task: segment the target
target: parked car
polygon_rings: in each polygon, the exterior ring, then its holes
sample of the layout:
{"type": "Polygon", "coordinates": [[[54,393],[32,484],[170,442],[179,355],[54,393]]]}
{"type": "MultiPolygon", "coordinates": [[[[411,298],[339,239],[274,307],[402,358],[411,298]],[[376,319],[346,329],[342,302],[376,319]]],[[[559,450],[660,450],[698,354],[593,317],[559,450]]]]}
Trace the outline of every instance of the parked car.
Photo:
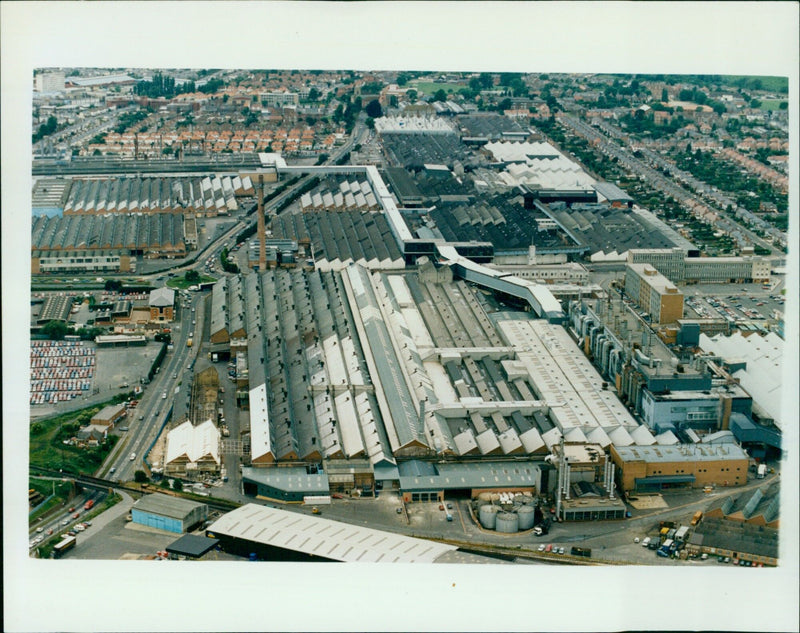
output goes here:
{"type": "Polygon", "coordinates": [[[538,548],[537,547],[537,551],[541,552],[545,551],[545,546],[544,544],[540,544],[538,548]]]}

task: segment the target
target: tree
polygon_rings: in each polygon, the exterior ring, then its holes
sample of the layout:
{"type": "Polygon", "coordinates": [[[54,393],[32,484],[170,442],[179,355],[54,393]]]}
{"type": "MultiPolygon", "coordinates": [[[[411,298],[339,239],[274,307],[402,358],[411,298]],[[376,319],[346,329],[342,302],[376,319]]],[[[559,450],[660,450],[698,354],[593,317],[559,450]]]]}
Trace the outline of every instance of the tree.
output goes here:
{"type": "Polygon", "coordinates": [[[447,100],[447,96],[446,92],[442,89],[440,89],[435,92],[433,96],[433,100],[436,101],[443,102],[447,100]]]}
{"type": "Polygon", "coordinates": [[[308,100],[313,102],[319,100],[321,94],[320,92],[317,88],[313,87],[309,90],[308,96],[308,100]]]}
{"type": "Polygon", "coordinates": [[[200,281],[200,273],[195,270],[187,270],[184,276],[185,281],[188,283],[194,284],[200,281]]]}
{"type": "Polygon", "coordinates": [[[367,104],[364,110],[368,117],[370,117],[374,119],[382,116],[382,109],[380,104],[378,100],[374,99],[367,104]]]}
{"type": "Polygon", "coordinates": [[[664,102],[668,102],[669,99],[668,94],[668,90],[664,87],[661,92],[661,101],[664,102]]]}
{"type": "Polygon", "coordinates": [[[69,333],[70,329],[65,322],[53,320],[47,323],[43,326],[41,332],[51,340],[63,340],[66,334],[69,333]]]}
{"type": "Polygon", "coordinates": [[[411,89],[406,92],[406,96],[409,101],[412,102],[416,101],[418,97],[418,93],[416,89],[411,89]]]}
{"type": "Polygon", "coordinates": [[[110,279],[105,282],[104,287],[105,290],[115,292],[119,292],[122,288],[122,282],[119,280],[110,279]]]}
{"type": "Polygon", "coordinates": [[[374,118],[370,117],[366,117],[365,124],[368,129],[373,130],[375,129],[375,122],[374,118]]]}
{"type": "Polygon", "coordinates": [[[172,486],[173,490],[178,491],[182,491],[183,487],[182,481],[178,479],[174,479],[173,482],[172,486]]]}
{"type": "Polygon", "coordinates": [[[397,77],[396,80],[397,85],[401,87],[406,85],[411,77],[410,76],[409,74],[400,72],[397,77]]]}
{"type": "Polygon", "coordinates": [[[779,104],[779,109],[784,110],[788,109],[788,101],[781,101],[779,104]]]}
{"type": "Polygon", "coordinates": [[[147,474],[142,470],[136,470],[134,474],[134,481],[137,483],[146,483],[148,480],[147,474]]]}

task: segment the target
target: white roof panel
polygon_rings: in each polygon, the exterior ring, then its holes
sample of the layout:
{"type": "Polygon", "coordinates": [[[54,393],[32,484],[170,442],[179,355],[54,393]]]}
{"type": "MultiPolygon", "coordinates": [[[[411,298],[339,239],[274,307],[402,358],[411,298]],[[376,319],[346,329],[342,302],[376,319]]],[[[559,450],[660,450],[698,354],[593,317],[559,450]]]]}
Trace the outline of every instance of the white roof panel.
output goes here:
{"type": "Polygon", "coordinates": [[[453,546],[344,523],[314,516],[308,516],[284,510],[253,504],[247,504],[223,516],[207,528],[209,532],[216,535],[225,535],[332,560],[347,562],[430,563],[444,554],[457,549],[453,546]]]}

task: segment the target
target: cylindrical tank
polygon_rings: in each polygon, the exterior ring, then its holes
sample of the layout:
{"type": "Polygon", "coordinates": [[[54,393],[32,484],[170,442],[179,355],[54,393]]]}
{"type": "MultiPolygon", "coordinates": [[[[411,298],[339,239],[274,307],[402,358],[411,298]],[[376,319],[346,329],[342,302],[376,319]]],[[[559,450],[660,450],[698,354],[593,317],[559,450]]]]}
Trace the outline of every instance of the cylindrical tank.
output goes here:
{"type": "Polygon", "coordinates": [[[496,517],[495,528],[497,532],[506,533],[516,533],[519,528],[519,517],[516,513],[499,512],[496,517]]]}
{"type": "Polygon", "coordinates": [[[534,525],[534,520],[535,510],[533,506],[527,505],[521,507],[517,512],[518,518],[518,528],[522,531],[531,529],[534,525]]]}
{"type": "Polygon", "coordinates": [[[490,492],[482,492],[478,494],[478,499],[481,501],[485,501],[490,502],[492,499],[492,493],[490,492]]]}
{"type": "Polygon", "coordinates": [[[496,523],[496,518],[499,511],[499,507],[492,505],[485,505],[480,507],[479,514],[479,520],[481,525],[486,529],[495,529],[496,523]]]}

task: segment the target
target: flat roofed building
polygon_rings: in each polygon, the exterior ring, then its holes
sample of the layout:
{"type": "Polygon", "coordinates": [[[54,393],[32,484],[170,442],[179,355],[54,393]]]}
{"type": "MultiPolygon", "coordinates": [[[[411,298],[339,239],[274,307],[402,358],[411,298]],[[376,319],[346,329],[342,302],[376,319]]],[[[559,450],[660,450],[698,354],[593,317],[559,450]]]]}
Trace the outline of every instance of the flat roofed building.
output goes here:
{"type": "Polygon", "coordinates": [[[749,458],[742,448],[734,444],[682,444],[670,446],[659,445],[647,446],[611,446],[610,455],[617,467],[617,480],[624,492],[660,490],[665,487],[688,487],[693,488],[709,485],[732,486],[746,484],[749,458]]]}
{"type": "Polygon", "coordinates": [[[625,291],[643,310],[647,311],[653,321],[659,324],[672,323],[683,317],[683,293],[668,279],[649,264],[627,264],[625,278],[625,291]]]}
{"type": "Polygon", "coordinates": [[[308,473],[304,466],[295,467],[258,468],[248,467],[242,468],[242,477],[244,494],[260,498],[287,503],[298,503],[308,496],[321,496],[330,494],[330,484],[327,474],[321,473],[308,473]]]}
{"type": "Polygon", "coordinates": [[[91,418],[90,423],[94,425],[112,426],[126,415],[127,410],[124,404],[117,405],[109,405],[105,407],[91,418]]]}
{"type": "Polygon", "coordinates": [[[248,504],[224,515],[207,528],[207,536],[218,539],[222,548],[227,552],[248,556],[252,553],[268,560],[297,561],[316,561],[406,563],[432,563],[445,554],[458,549],[453,546],[360,526],[352,525],[315,516],[307,516],[284,510],[253,504],[248,504]]]}
{"type": "Polygon", "coordinates": [[[208,506],[204,504],[177,497],[158,493],[144,496],[134,503],[131,512],[133,522],[150,527],[177,533],[186,532],[190,527],[199,523],[207,518],[208,512],[208,506]]]}

